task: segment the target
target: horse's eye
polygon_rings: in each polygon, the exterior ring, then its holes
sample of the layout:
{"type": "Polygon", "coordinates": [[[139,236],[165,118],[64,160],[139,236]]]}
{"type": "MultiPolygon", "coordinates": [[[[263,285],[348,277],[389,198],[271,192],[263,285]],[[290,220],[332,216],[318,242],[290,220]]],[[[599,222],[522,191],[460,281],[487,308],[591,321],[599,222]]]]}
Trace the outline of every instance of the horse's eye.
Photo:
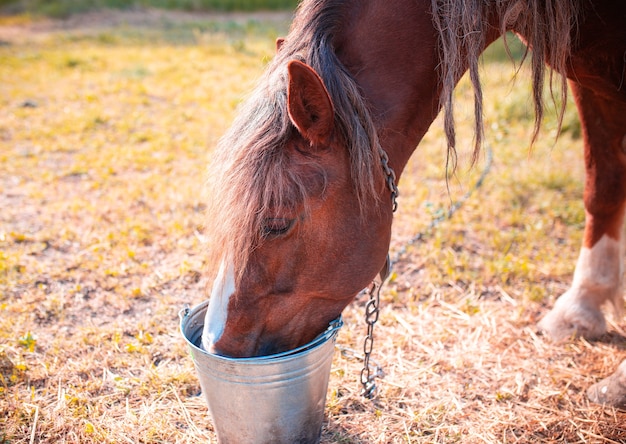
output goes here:
{"type": "Polygon", "coordinates": [[[290,230],[294,223],[295,219],[279,218],[266,218],[261,229],[261,233],[264,238],[272,238],[281,236],[285,234],[290,230]]]}

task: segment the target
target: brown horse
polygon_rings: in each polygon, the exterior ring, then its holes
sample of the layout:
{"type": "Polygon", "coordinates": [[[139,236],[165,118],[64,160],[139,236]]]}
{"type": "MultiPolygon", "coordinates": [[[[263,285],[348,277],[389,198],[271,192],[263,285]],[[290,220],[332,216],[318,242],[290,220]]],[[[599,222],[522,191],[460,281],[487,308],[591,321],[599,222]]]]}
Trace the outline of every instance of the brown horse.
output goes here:
{"type": "MultiPolygon", "coordinates": [[[[536,138],[543,110],[542,101],[546,64],[563,77],[549,75],[550,88],[557,87],[566,97],[568,80],[580,114],[584,138],[586,174],[584,199],[586,219],[584,240],[571,288],[558,299],[553,310],[542,320],[541,327],[556,340],[576,334],[595,338],[607,330],[600,306],[609,301],[620,312],[622,301],[622,229],[626,199],[626,2],[597,0],[304,0],[298,9],[288,36],[277,41],[277,54],[216,151],[209,173],[209,221],[207,228],[216,275],[202,341],[207,350],[237,357],[275,353],[307,343],[323,330],[383,268],[388,251],[397,178],[438,113],[443,109],[449,149],[448,161],[454,163],[455,145],[452,93],[457,82],[468,69],[475,93],[476,154],[482,141],[482,98],[478,67],[479,54],[506,31],[515,31],[528,46],[533,76],[536,138]]],[[[626,406],[626,360],[616,374],[589,390],[593,400],[626,406]]]]}

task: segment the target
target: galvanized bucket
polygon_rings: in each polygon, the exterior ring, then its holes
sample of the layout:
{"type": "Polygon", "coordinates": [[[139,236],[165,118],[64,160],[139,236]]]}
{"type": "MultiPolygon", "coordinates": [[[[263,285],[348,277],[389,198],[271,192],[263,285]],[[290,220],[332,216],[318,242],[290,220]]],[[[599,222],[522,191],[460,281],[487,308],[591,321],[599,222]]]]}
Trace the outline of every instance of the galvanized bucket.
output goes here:
{"type": "Polygon", "coordinates": [[[183,309],[180,313],[181,331],[188,344],[220,444],[275,444],[318,443],[321,435],[326,395],[336,336],[343,323],[340,318],[332,322],[328,329],[310,343],[289,352],[267,356],[251,358],[229,358],[208,353],[200,347],[205,314],[208,306],[208,300],[192,309],[183,309]]]}

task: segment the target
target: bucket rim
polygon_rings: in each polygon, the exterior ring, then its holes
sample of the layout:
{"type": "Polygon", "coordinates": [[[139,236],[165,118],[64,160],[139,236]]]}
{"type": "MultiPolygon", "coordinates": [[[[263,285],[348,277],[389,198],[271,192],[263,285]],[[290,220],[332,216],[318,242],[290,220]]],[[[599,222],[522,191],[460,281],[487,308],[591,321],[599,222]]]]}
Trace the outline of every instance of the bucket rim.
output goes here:
{"type": "Polygon", "coordinates": [[[329,323],[328,327],[314,339],[308,343],[294,349],[288,351],[262,356],[237,358],[220,355],[209,352],[195,344],[189,339],[185,333],[185,327],[191,315],[201,310],[209,304],[209,299],[191,308],[187,305],[179,311],[180,325],[180,331],[188,345],[204,354],[209,356],[214,359],[229,363],[248,364],[263,364],[285,359],[292,358],[302,355],[307,352],[320,346],[324,343],[336,336],[339,330],[344,325],[343,320],[341,315],[329,323]]]}

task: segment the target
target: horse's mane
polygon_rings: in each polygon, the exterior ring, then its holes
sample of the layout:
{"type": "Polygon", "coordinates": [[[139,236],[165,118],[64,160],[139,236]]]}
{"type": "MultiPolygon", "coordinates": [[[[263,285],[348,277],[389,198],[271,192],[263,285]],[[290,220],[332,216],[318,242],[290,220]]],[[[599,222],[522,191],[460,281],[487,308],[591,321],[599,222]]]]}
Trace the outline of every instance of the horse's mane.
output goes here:
{"type": "Polygon", "coordinates": [[[346,2],[339,0],[316,0],[304,2],[300,5],[287,39],[264,73],[254,91],[239,107],[235,121],[219,142],[209,167],[207,189],[208,193],[206,233],[210,247],[207,265],[215,268],[225,258],[233,263],[235,269],[241,274],[249,257],[261,240],[261,226],[264,219],[272,216],[271,209],[306,205],[308,196],[302,178],[295,174],[284,146],[295,130],[290,122],[287,110],[288,60],[300,60],[313,67],[323,80],[335,107],[335,134],[349,150],[352,180],[357,198],[362,208],[379,194],[381,184],[384,186],[378,151],[380,145],[375,127],[363,97],[353,78],[337,58],[333,48],[333,37],[340,31],[346,2]]]}
{"type": "Polygon", "coordinates": [[[549,76],[549,85],[553,100],[557,103],[554,91],[555,85],[560,91],[559,129],[561,124],[565,108],[567,95],[566,66],[571,50],[572,36],[575,32],[580,11],[580,0],[431,0],[434,24],[440,36],[442,93],[440,102],[444,110],[444,126],[448,144],[449,159],[454,166],[456,162],[455,144],[456,146],[453,112],[453,91],[457,81],[465,71],[469,62],[470,79],[474,89],[475,109],[475,137],[474,160],[476,160],[483,140],[482,95],[479,73],[480,54],[484,47],[489,14],[496,12],[500,18],[500,33],[506,36],[506,31],[513,30],[523,36],[528,49],[523,58],[530,56],[531,61],[535,123],[532,142],[537,138],[543,115],[543,103],[542,96],[547,60],[552,67],[549,76]],[[554,72],[561,74],[559,83],[554,77],[554,72]]]}

